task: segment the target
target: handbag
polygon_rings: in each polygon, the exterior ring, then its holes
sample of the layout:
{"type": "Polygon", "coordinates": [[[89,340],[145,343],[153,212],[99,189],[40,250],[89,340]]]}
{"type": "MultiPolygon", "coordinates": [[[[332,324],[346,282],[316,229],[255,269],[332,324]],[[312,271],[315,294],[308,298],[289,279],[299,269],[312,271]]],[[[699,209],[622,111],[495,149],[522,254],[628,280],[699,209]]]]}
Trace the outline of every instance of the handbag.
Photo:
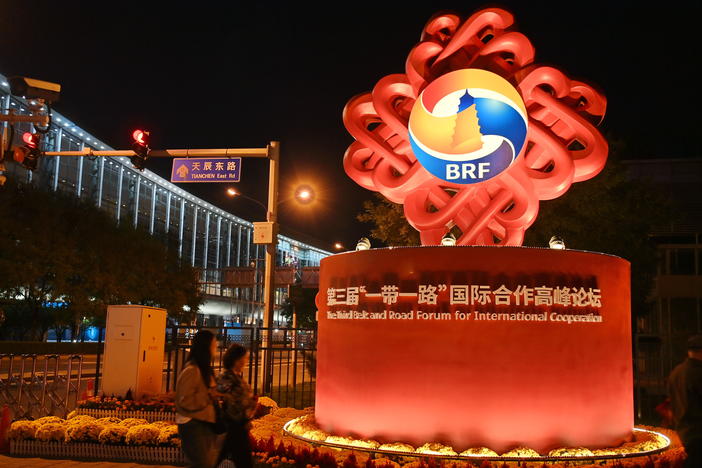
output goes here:
{"type": "Polygon", "coordinates": [[[215,413],[215,422],[211,423],[212,429],[215,434],[222,434],[227,432],[227,424],[225,414],[219,399],[215,398],[212,398],[212,402],[214,407],[215,413]]]}

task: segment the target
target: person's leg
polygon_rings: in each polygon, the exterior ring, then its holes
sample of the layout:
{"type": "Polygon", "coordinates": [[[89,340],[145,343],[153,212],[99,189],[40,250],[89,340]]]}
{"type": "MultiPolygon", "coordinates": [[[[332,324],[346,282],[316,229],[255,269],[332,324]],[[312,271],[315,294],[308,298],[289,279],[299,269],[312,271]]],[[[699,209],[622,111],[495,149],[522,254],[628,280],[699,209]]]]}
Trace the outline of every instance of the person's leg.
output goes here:
{"type": "Polygon", "coordinates": [[[229,422],[227,425],[227,431],[223,435],[221,448],[219,457],[218,464],[225,459],[232,459],[232,451],[234,446],[236,442],[232,433],[232,426],[229,422]]]}
{"type": "Polygon", "coordinates": [[[231,436],[230,450],[231,458],[237,468],[253,468],[252,456],[252,452],[248,430],[244,424],[234,424],[230,429],[229,433],[231,436]]]}
{"type": "Polygon", "coordinates": [[[194,468],[213,468],[217,462],[219,454],[216,448],[216,437],[209,425],[203,422],[195,420],[192,420],[187,423],[178,425],[178,429],[182,444],[182,449],[190,465],[194,468]]]}

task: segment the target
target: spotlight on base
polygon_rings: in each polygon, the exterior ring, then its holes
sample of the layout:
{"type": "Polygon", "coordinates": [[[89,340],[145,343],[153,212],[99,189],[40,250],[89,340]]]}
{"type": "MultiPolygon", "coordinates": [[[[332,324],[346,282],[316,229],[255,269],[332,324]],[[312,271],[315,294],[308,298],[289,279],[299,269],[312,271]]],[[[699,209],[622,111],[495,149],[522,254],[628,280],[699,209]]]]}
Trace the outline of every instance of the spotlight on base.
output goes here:
{"type": "Polygon", "coordinates": [[[566,249],[565,243],[561,237],[553,235],[549,242],[549,247],[552,249],[562,250],[566,249]]]}
{"type": "Polygon", "coordinates": [[[368,238],[364,237],[358,241],[358,242],[356,246],[356,251],[364,250],[368,250],[371,248],[371,244],[368,238]]]}
{"type": "Polygon", "coordinates": [[[441,245],[444,246],[455,246],[456,244],[456,240],[455,236],[451,233],[449,233],[443,237],[441,241],[441,245]]]}

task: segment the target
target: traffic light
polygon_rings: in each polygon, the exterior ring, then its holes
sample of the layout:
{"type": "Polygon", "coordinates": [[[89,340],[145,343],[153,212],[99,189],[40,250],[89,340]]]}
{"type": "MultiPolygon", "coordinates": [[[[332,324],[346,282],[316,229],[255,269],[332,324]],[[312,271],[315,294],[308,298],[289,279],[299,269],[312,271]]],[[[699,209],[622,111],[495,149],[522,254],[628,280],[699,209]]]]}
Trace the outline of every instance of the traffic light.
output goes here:
{"type": "Polygon", "coordinates": [[[38,161],[42,154],[40,149],[41,143],[41,134],[35,133],[25,132],[22,137],[24,144],[23,146],[18,146],[13,148],[13,159],[29,170],[33,171],[36,169],[38,161]]]}
{"type": "Polygon", "coordinates": [[[149,143],[149,132],[141,130],[135,130],[132,135],[133,140],[132,149],[136,154],[130,158],[133,166],[142,171],[145,169],[146,161],[148,159],[150,150],[149,143]]]}

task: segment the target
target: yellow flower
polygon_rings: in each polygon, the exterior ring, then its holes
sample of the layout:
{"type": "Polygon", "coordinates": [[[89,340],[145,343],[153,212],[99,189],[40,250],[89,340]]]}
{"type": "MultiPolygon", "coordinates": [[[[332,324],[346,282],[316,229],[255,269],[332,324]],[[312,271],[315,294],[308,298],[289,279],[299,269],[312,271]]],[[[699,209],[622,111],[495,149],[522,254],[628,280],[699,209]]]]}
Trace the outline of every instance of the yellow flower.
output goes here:
{"type": "Polygon", "coordinates": [[[66,421],[56,416],[46,416],[48,417],[43,417],[36,420],[34,421],[41,425],[49,423],[63,423],[66,421]]]}
{"type": "Polygon", "coordinates": [[[85,415],[78,415],[67,419],[66,424],[69,426],[75,425],[79,425],[88,422],[95,421],[95,418],[91,416],[85,415]]]}
{"type": "Polygon", "coordinates": [[[44,441],[58,441],[63,442],[66,437],[66,426],[61,423],[53,423],[49,422],[41,425],[37,431],[35,436],[37,440],[44,441]]]}
{"type": "Polygon", "coordinates": [[[126,443],[130,445],[157,445],[159,441],[160,429],[154,425],[148,424],[140,425],[130,427],[126,435],[126,443]]]}
{"type": "Polygon", "coordinates": [[[178,434],[178,429],[176,425],[169,425],[161,428],[158,439],[158,443],[162,445],[181,446],[181,441],[178,434]]]}
{"type": "Polygon", "coordinates": [[[104,428],[104,426],[93,421],[85,421],[87,422],[69,425],[66,430],[66,442],[98,442],[100,434],[104,428]]]}
{"type": "Polygon", "coordinates": [[[516,447],[509,451],[502,454],[501,457],[538,457],[541,455],[533,449],[526,447],[516,447]]]}
{"type": "Polygon", "coordinates": [[[12,423],[7,433],[7,438],[17,440],[21,440],[34,439],[36,432],[41,425],[35,421],[27,421],[23,420],[21,421],[17,421],[12,423]]]}
{"type": "Polygon", "coordinates": [[[136,426],[149,424],[147,420],[139,418],[127,418],[123,420],[122,420],[120,424],[129,428],[136,426]]]}
{"type": "Polygon", "coordinates": [[[111,425],[120,424],[122,420],[120,418],[112,417],[105,417],[96,420],[97,423],[107,426],[107,425],[111,425]]]}
{"type": "Polygon", "coordinates": [[[125,426],[117,425],[112,425],[103,429],[100,433],[98,439],[100,443],[107,444],[120,444],[124,443],[129,428],[125,426]]]}

